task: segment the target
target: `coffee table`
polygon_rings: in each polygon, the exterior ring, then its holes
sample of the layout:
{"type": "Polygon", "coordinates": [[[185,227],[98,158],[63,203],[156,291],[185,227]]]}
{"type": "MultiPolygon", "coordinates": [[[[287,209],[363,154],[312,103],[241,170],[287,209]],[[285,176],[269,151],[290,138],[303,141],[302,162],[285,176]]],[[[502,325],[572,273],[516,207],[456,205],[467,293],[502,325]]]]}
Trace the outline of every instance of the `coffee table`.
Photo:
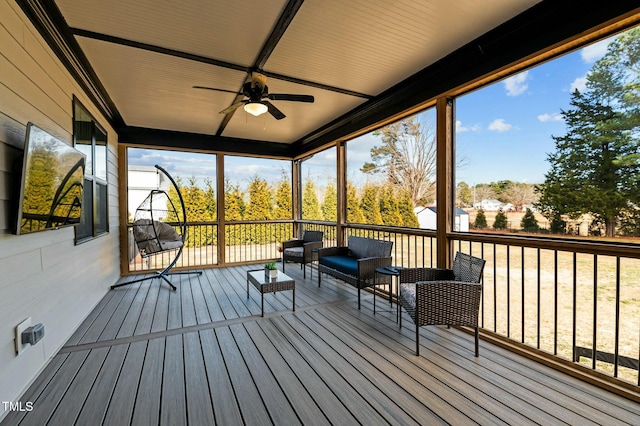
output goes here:
{"type": "Polygon", "coordinates": [[[295,313],[295,280],[278,270],[276,278],[266,279],[264,269],[259,269],[255,270],[247,270],[247,299],[249,296],[249,283],[253,284],[253,286],[261,292],[261,316],[264,317],[264,294],[267,293],[290,290],[293,290],[293,310],[295,313]]]}

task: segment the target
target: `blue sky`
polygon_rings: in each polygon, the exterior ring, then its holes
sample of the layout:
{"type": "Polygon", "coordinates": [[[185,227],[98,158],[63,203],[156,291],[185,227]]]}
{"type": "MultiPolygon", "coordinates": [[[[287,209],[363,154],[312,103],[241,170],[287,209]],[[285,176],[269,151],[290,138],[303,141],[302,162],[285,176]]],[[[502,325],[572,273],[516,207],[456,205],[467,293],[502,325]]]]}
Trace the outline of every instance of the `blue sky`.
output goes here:
{"type": "MultiPolygon", "coordinates": [[[[506,180],[528,183],[542,183],[548,170],[547,155],[555,149],[552,136],[563,136],[567,130],[559,112],[569,107],[570,93],[574,88],[583,89],[587,72],[595,62],[604,55],[609,40],[604,40],[458,98],[456,102],[456,152],[459,166],[455,179],[471,185],[506,180]]],[[[201,182],[207,177],[215,178],[215,157],[211,155],[142,149],[129,149],[129,164],[158,165],[165,168],[175,177],[194,177],[201,182]]],[[[243,186],[256,174],[270,182],[277,182],[282,177],[282,169],[289,166],[282,161],[239,157],[225,157],[227,177],[243,186]]],[[[362,184],[366,178],[357,171],[369,157],[370,148],[380,143],[379,138],[369,134],[348,143],[347,154],[348,179],[362,184]]],[[[320,188],[330,179],[335,179],[335,149],[316,154],[305,163],[305,169],[320,188]]],[[[434,111],[421,114],[420,119],[427,125],[435,120],[434,111]]]]}
{"type": "Polygon", "coordinates": [[[542,183],[548,169],[547,154],[554,151],[555,147],[552,136],[563,136],[567,129],[559,112],[570,107],[570,93],[576,88],[583,90],[587,73],[594,63],[604,55],[609,41],[605,40],[561,57],[456,99],[456,131],[457,155],[464,163],[457,171],[456,181],[465,181],[470,185],[506,180],[528,183],[542,183]]]}

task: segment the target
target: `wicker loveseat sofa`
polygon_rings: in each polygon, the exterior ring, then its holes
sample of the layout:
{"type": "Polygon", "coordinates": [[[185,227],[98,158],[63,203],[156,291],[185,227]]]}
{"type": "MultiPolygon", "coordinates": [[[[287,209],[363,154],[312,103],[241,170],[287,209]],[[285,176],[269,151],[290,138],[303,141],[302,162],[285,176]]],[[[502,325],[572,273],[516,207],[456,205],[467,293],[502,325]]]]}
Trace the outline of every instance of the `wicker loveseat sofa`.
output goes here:
{"type": "Polygon", "coordinates": [[[358,309],[360,309],[360,289],[375,285],[375,269],[382,266],[390,266],[392,261],[391,254],[393,242],[354,236],[350,236],[346,247],[330,247],[319,249],[318,254],[318,284],[321,285],[322,273],[330,275],[354,286],[358,289],[358,309]]]}

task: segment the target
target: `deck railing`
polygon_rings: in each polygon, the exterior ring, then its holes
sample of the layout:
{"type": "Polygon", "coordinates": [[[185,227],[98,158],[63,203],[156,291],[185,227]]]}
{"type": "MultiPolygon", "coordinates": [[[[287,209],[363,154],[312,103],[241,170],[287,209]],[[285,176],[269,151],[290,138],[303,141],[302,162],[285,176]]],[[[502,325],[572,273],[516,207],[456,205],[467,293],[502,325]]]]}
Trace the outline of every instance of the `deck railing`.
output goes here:
{"type": "Polygon", "coordinates": [[[471,234],[456,234],[456,249],[484,258],[487,262],[484,270],[481,315],[483,328],[521,343],[633,384],[640,386],[638,368],[640,353],[640,248],[630,244],[571,241],[549,238],[534,238],[471,234]]]}
{"type": "MultiPolygon", "coordinates": [[[[640,249],[632,244],[584,241],[573,241],[565,239],[470,233],[451,233],[455,249],[485,259],[481,313],[481,327],[487,331],[621,380],[627,384],[640,386],[638,368],[640,357],[640,249]]],[[[324,232],[324,246],[333,246],[338,239],[336,223],[313,221],[228,222],[225,227],[225,264],[261,262],[280,258],[278,247],[281,242],[307,230],[320,230],[324,232]]],[[[436,262],[436,238],[435,231],[364,225],[346,225],[345,237],[353,235],[393,241],[393,263],[406,267],[434,267],[436,262]]],[[[188,268],[218,265],[217,223],[189,223],[187,243],[177,267],[188,268]]],[[[154,256],[148,259],[140,259],[131,236],[129,252],[129,271],[143,271],[162,267],[163,263],[171,260],[170,255],[154,256]]]]}

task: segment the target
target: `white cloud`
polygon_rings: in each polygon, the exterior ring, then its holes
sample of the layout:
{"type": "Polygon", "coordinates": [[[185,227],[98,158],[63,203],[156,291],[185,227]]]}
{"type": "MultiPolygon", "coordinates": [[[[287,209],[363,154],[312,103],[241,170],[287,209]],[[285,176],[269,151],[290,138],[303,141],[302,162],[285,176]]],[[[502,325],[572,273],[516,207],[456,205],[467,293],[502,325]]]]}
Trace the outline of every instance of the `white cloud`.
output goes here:
{"type": "Polygon", "coordinates": [[[546,113],[544,114],[538,115],[537,119],[541,122],[564,121],[560,113],[550,114],[546,113]]]}
{"type": "Polygon", "coordinates": [[[585,92],[587,79],[586,77],[578,77],[571,83],[570,90],[572,92],[577,89],[581,92],[585,92]]]}
{"type": "Polygon", "coordinates": [[[470,126],[463,126],[461,121],[460,120],[456,120],[456,132],[460,133],[467,132],[476,132],[480,130],[480,126],[477,124],[470,126]]]}
{"type": "Polygon", "coordinates": [[[508,96],[517,96],[524,93],[528,87],[527,82],[528,74],[528,70],[521,73],[508,78],[503,82],[508,96]]]}
{"type": "Polygon", "coordinates": [[[594,63],[605,55],[607,48],[609,44],[612,40],[612,38],[609,38],[588,46],[581,50],[581,57],[583,61],[588,64],[594,63]]]}
{"type": "Polygon", "coordinates": [[[500,119],[496,119],[491,123],[489,124],[488,129],[493,131],[504,132],[513,129],[513,125],[506,123],[504,119],[498,118],[500,119]]]}

